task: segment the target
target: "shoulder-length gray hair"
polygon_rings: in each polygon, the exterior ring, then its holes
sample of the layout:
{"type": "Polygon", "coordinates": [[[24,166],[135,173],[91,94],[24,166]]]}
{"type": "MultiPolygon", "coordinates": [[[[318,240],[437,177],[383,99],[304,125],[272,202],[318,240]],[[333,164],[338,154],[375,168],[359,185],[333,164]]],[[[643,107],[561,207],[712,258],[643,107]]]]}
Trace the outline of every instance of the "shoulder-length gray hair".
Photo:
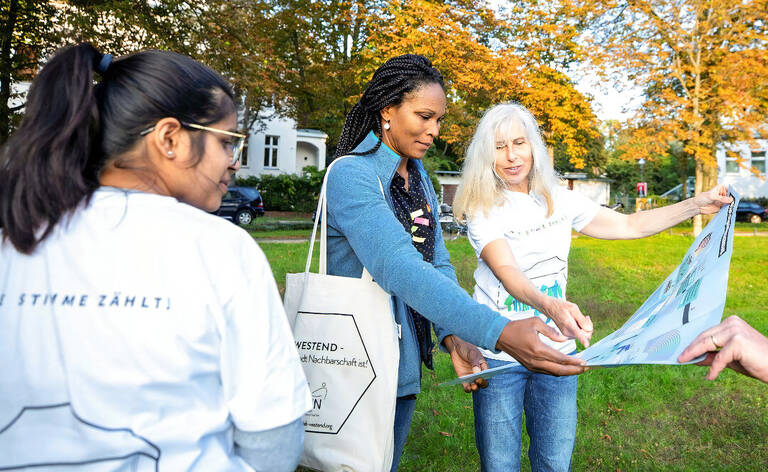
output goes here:
{"type": "Polygon", "coordinates": [[[462,180],[458,188],[454,205],[454,215],[460,218],[470,218],[476,214],[484,214],[503,199],[503,192],[507,187],[505,181],[495,172],[495,146],[497,141],[509,138],[511,124],[516,123],[522,126],[532,150],[533,163],[528,177],[530,192],[546,201],[547,208],[547,217],[551,216],[554,210],[553,206],[552,193],[559,183],[535,118],[525,107],[516,103],[502,103],[489,108],[481,119],[466,153],[462,171],[462,180]]]}

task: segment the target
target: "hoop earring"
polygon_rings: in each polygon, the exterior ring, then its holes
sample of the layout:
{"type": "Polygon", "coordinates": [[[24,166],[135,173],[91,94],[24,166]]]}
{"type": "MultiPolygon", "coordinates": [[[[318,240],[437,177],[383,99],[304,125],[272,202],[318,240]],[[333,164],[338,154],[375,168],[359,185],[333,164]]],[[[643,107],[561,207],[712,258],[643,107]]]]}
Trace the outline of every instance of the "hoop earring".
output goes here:
{"type": "Polygon", "coordinates": [[[390,125],[389,120],[386,120],[384,126],[383,126],[385,130],[389,130],[391,126],[390,125]]]}

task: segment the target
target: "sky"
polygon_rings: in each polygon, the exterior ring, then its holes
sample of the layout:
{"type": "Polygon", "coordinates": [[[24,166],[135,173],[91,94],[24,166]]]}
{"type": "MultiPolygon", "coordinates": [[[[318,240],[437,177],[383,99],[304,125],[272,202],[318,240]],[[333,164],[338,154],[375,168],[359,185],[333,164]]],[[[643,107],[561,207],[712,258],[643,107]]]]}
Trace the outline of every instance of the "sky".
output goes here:
{"type": "Polygon", "coordinates": [[[576,72],[570,75],[576,83],[577,90],[586,95],[591,96],[593,109],[597,117],[602,121],[613,120],[623,121],[632,116],[633,112],[641,103],[641,90],[637,87],[633,87],[626,81],[611,83],[604,83],[594,74],[576,72]]]}

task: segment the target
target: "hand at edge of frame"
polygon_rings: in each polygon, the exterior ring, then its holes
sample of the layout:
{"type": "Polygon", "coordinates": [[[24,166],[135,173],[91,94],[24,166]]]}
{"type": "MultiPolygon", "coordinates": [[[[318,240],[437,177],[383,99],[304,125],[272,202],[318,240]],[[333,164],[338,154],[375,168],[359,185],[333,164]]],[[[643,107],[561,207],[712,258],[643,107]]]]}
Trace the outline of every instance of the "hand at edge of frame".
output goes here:
{"type": "Polygon", "coordinates": [[[743,374],[768,383],[768,364],[765,360],[768,356],[768,339],[740,318],[736,316],[730,316],[720,324],[702,332],[681,354],[678,358],[678,362],[687,362],[694,358],[706,353],[707,357],[696,365],[710,366],[706,379],[711,380],[716,379],[722,370],[727,367],[743,374]],[[714,345],[713,336],[718,345],[714,345]]]}

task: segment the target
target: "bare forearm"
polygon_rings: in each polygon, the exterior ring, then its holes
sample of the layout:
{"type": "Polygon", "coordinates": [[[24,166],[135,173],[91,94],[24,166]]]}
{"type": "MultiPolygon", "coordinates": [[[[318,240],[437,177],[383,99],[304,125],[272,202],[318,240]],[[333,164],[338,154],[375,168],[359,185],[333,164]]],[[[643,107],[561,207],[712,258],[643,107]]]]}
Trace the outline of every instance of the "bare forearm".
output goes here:
{"type": "Polygon", "coordinates": [[[722,206],[732,203],[732,199],[729,195],[727,187],[719,185],[715,188],[679,203],[661,208],[639,212],[629,215],[624,215],[602,207],[589,224],[582,228],[580,232],[589,236],[602,239],[633,239],[650,236],[690,218],[700,214],[716,214],[722,206]]]}
{"type": "Polygon", "coordinates": [[[554,298],[543,293],[535,287],[531,281],[518,268],[503,266],[499,277],[508,293],[520,301],[534,308],[554,321],[564,336],[577,339],[587,348],[593,331],[593,325],[591,319],[583,315],[577,305],[566,300],[554,298]],[[509,269],[503,274],[505,267],[509,269]]]}
{"type": "Polygon", "coordinates": [[[634,238],[646,237],[657,233],[688,219],[700,214],[699,208],[694,202],[692,198],[672,205],[659,208],[639,212],[629,215],[629,227],[633,234],[634,238]]]}

